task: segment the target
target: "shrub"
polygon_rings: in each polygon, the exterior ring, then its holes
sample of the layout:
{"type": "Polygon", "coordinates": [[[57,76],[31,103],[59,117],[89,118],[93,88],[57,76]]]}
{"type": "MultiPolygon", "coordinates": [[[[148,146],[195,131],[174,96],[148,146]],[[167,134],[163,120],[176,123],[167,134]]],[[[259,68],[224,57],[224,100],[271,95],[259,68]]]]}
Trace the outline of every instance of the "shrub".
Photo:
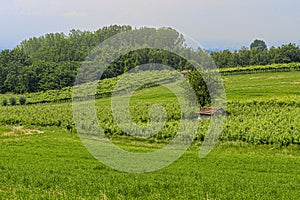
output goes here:
{"type": "Polygon", "coordinates": [[[16,106],[16,98],[14,97],[10,97],[9,99],[10,105],[14,106],[15,104],[16,106]]]}
{"type": "Polygon", "coordinates": [[[6,98],[2,100],[2,106],[7,106],[8,103],[6,98]]]}
{"type": "Polygon", "coordinates": [[[19,101],[20,105],[25,105],[26,101],[26,98],[24,96],[20,96],[19,101]]]}

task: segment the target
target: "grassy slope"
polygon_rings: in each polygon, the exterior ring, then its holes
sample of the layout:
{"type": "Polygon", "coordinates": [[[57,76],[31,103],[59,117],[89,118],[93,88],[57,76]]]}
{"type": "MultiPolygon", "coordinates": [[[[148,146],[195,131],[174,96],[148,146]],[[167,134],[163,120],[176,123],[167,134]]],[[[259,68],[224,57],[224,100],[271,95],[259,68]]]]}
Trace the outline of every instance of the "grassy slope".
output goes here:
{"type": "MultiPolygon", "coordinates": [[[[225,76],[222,77],[226,93],[226,97],[228,101],[238,101],[261,100],[265,100],[283,98],[293,98],[300,95],[300,71],[296,71],[292,72],[271,72],[252,74],[235,75],[225,76]]],[[[153,88],[150,88],[136,92],[137,97],[134,99],[143,99],[146,93],[152,93],[146,96],[148,98],[162,98],[170,100],[175,97],[172,95],[166,95],[167,89],[161,86],[153,88]]]]}
{"type": "Polygon", "coordinates": [[[224,76],[223,78],[226,90],[227,98],[229,100],[254,100],[252,99],[261,100],[268,98],[289,97],[295,95],[300,95],[300,74],[299,70],[294,72],[283,72],[271,73],[273,72],[266,73],[252,74],[242,75],[224,76]]]}
{"type": "MultiPolygon", "coordinates": [[[[65,199],[86,198],[93,199],[104,199],[104,195],[109,199],[297,199],[300,195],[300,182],[299,167],[300,161],[298,147],[290,147],[284,150],[271,150],[272,146],[261,146],[257,147],[234,143],[219,145],[210,155],[203,159],[198,158],[198,148],[195,144],[184,156],[168,167],[152,173],[140,174],[128,174],[115,171],[103,165],[93,158],[82,145],[77,135],[70,135],[60,130],[51,130],[43,134],[23,136],[1,137],[0,184],[0,197],[4,199],[42,199],[58,198],[65,199]]],[[[148,148],[142,146],[146,143],[135,143],[136,146],[145,150],[154,145],[147,144],[148,148]]],[[[136,148],[122,143],[126,150],[136,148]]]]}
{"type": "MultiPolygon", "coordinates": [[[[199,145],[195,144],[184,156],[168,167],[153,173],[141,174],[130,174],[114,171],[95,160],[86,150],[77,136],[66,132],[60,129],[51,128],[43,134],[37,135],[15,136],[2,136],[2,133],[11,131],[9,127],[1,127],[0,132],[0,199],[48,199],[52,198],[69,199],[81,198],[88,199],[138,199],[300,199],[300,178],[299,174],[300,155],[298,146],[290,146],[283,149],[274,149],[274,146],[255,146],[237,143],[226,143],[220,144],[204,159],[198,159],[198,151],[199,145]]],[[[224,77],[228,100],[234,100],[239,98],[243,100],[276,98],[279,96],[284,98],[293,95],[298,95],[300,72],[287,72],[283,73],[271,73],[228,76],[224,77]],[[277,89],[281,86],[285,89],[277,89]],[[295,84],[284,84],[290,82],[295,84]]],[[[117,138],[115,143],[128,150],[137,150],[148,151],[163,144],[156,144],[125,141],[117,138]]],[[[165,90],[159,87],[137,91],[135,98],[138,102],[145,93],[150,93],[153,100],[159,97],[163,100],[175,100],[173,95],[164,96],[165,90]]],[[[98,104],[109,104],[108,99],[98,100],[98,104]]]]}

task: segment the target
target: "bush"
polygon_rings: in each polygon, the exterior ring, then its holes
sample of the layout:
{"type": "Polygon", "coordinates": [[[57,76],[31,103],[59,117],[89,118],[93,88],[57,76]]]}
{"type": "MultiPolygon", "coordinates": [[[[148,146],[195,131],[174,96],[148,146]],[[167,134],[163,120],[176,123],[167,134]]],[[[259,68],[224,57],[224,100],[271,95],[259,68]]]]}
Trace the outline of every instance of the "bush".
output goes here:
{"type": "Polygon", "coordinates": [[[10,105],[14,106],[15,104],[16,106],[16,98],[14,97],[10,97],[9,99],[10,105]]]}
{"type": "Polygon", "coordinates": [[[20,105],[25,105],[26,101],[26,98],[24,96],[20,96],[19,101],[20,105]]]}
{"type": "Polygon", "coordinates": [[[6,98],[2,100],[2,106],[7,106],[8,103],[6,98]]]}

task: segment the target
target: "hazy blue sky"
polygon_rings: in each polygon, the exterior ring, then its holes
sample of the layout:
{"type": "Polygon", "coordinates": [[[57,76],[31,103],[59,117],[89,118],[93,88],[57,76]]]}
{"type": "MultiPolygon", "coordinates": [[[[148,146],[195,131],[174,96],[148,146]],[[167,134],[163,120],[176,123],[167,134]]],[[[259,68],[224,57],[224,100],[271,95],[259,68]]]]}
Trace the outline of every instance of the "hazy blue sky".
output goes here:
{"type": "Polygon", "coordinates": [[[95,30],[106,25],[115,24],[128,24],[135,27],[146,26],[170,26],[190,36],[196,40],[206,48],[226,48],[239,47],[243,45],[249,46],[252,40],[256,38],[264,39],[270,45],[276,45],[282,42],[294,42],[299,44],[300,38],[300,1],[298,0],[154,0],[150,1],[146,0],[0,0],[0,18],[1,22],[0,35],[0,49],[7,48],[11,48],[15,46],[24,39],[35,36],[39,36],[51,32],[63,32],[68,33],[69,29],[95,30]]]}

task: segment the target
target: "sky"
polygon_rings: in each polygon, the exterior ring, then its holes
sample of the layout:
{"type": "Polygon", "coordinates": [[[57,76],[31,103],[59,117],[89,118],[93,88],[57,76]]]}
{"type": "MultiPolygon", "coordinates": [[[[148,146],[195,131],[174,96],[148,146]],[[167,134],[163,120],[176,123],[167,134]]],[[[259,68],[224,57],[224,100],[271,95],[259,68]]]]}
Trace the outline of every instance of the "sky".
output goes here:
{"type": "Polygon", "coordinates": [[[128,25],[135,27],[147,26],[154,27],[171,27],[189,36],[195,40],[203,47],[207,49],[223,49],[227,48],[231,49],[243,46],[249,47],[250,43],[255,39],[262,39],[267,42],[268,47],[272,45],[277,46],[282,44],[291,42],[300,45],[300,0],[154,0],[150,1],[146,0],[0,0],[0,49],[12,48],[19,44],[22,40],[43,35],[47,33],[60,32],[68,33],[72,29],[88,30],[94,31],[102,27],[113,24],[128,25]]]}

